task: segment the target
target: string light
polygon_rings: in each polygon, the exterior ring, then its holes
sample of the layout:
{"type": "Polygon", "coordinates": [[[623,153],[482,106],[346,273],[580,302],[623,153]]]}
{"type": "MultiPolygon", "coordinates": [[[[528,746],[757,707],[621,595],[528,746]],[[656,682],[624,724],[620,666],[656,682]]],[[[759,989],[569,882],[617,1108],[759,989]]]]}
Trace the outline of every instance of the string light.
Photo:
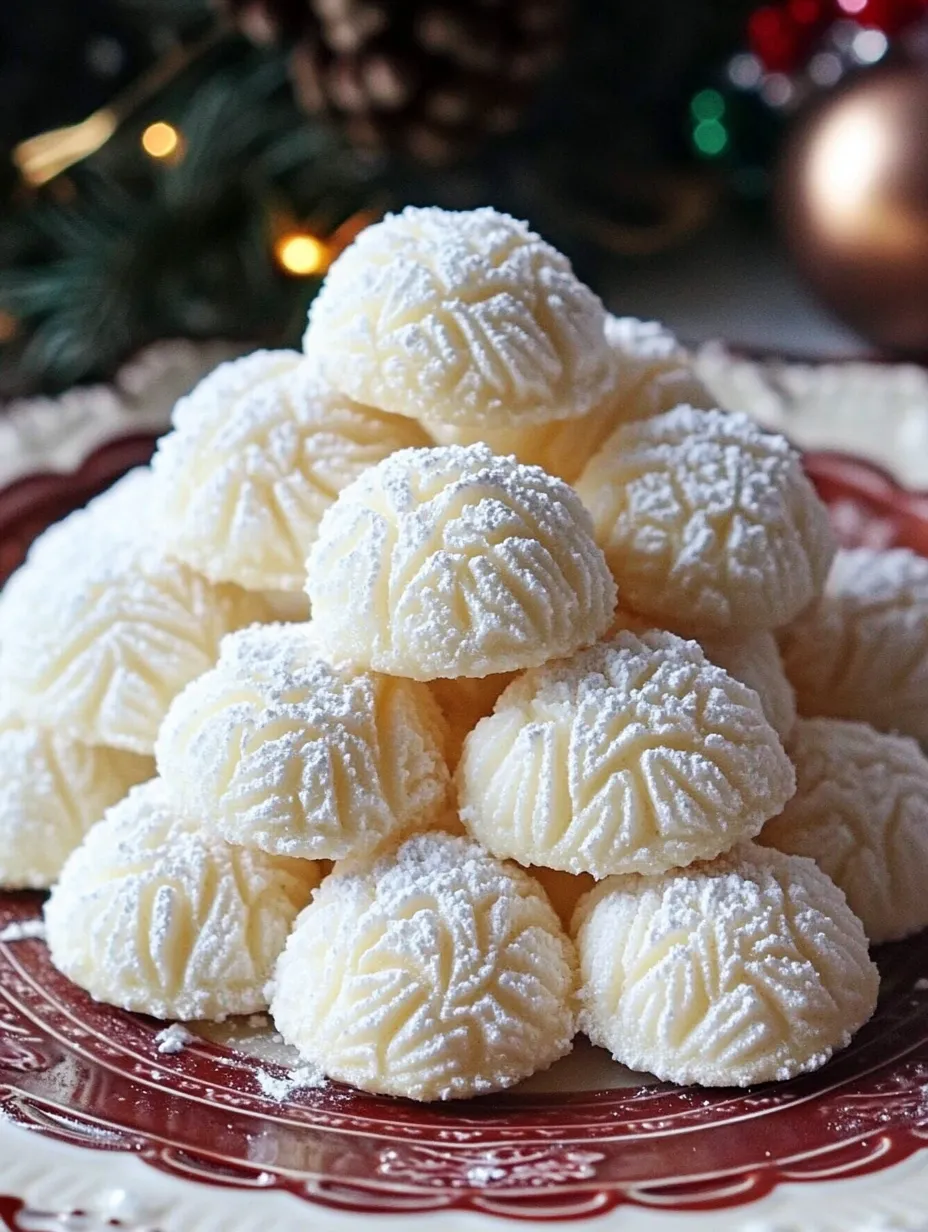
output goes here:
{"type": "Polygon", "coordinates": [[[11,314],[4,310],[0,310],[0,344],[7,343],[13,340],[17,335],[19,331],[19,324],[16,318],[11,314]]]}
{"type": "Polygon", "coordinates": [[[329,247],[319,238],[308,233],[301,232],[282,235],[274,244],[274,255],[279,266],[286,272],[295,276],[304,277],[321,274],[327,269],[331,259],[329,247]]]}
{"type": "Polygon", "coordinates": [[[716,157],[722,154],[728,146],[729,137],[725,126],[716,120],[705,120],[696,125],[693,134],[693,141],[699,153],[709,157],[716,157]]]}
{"type": "Polygon", "coordinates": [[[158,121],[147,126],[141,136],[141,146],[150,157],[158,159],[167,159],[177,155],[181,151],[182,143],[181,135],[173,125],[162,121],[158,121]]]}
{"type": "Polygon", "coordinates": [[[690,111],[694,124],[692,139],[697,151],[703,156],[711,158],[720,156],[729,145],[729,134],[724,120],[726,108],[725,99],[719,91],[712,89],[703,89],[693,96],[690,103],[690,111]]]}
{"type": "Polygon", "coordinates": [[[118,119],[114,110],[103,108],[78,124],[41,133],[18,144],[13,151],[13,160],[25,182],[32,186],[39,186],[52,180],[64,170],[94,153],[110,139],[118,127],[118,119]]]}

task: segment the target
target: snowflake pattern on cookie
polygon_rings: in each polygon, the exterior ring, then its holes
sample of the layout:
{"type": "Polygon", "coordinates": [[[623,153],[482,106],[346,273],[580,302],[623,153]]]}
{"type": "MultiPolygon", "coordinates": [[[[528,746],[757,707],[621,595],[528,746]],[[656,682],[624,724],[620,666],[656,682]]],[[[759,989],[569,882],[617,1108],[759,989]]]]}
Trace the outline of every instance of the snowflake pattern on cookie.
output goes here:
{"type": "Polygon", "coordinates": [[[788,1079],[821,1067],[869,1019],[875,1007],[879,979],[862,927],[841,892],[812,861],[745,843],[714,861],[655,877],[625,876],[603,880],[578,905],[573,928],[581,962],[581,1029],[622,1063],[676,1083],[709,1086],[744,1086],[788,1079]]]}
{"type": "Polygon", "coordinates": [[[157,778],[131,790],[90,832],[65,865],[45,909],[48,945],[54,966],[99,1001],[161,1018],[221,1020],[229,1015],[259,1012],[267,1007],[266,984],[295,919],[321,878],[321,867],[310,861],[285,859],[225,844],[196,818],[178,815],[157,778]]]}
{"type": "Polygon", "coordinates": [[[400,415],[452,424],[503,427],[582,415],[602,401],[612,379],[613,357],[605,338],[606,313],[601,302],[574,274],[568,260],[519,221],[489,208],[463,212],[411,207],[368,228],[335,260],[311,308],[303,349],[328,382],[356,400],[400,415]]]}
{"type": "Polygon", "coordinates": [[[327,1075],[369,1091],[425,1101],[464,1098],[503,1089],[549,1065],[570,1050],[575,1030],[573,999],[576,986],[576,955],[546,898],[525,870],[497,861],[470,841],[435,832],[411,838],[396,853],[342,875],[337,867],[301,915],[276,968],[271,1008],[277,1028],[308,1062],[320,1066],[327,1075]]]}
{"type": "Polygon", "coordinates": [[[450,777],[444,757],[447,733],[440,711],[425,684],[332,665],[319,652],[309,625],[268,625],[242,631],[224,640],[217,666],[192,683],[173,703],[159,736],[156,753],[159,771],[182,812],[200,817],[230,842],[292,857],[333,859],[368,853],[386,840],[437,823],[446,805],[450,777]]]}
{"type": "Polygon", "coordinates": [[[457,776],[461,815],[470,833],[496,855],[599,878],[622,872],[655,873],[719,854],[741,839],[756,835],[765,821],[780,810],[794,790],[793,770],[754,693],[707,660],[696,643],[653,631],[639,636],[630,633],[522,675],[501,695],[491,716],[480,721],[466,741],[457,776]]]}
{"type": "Polygon", "coordinates": [[[400,451],[370,470],[344,492],[326,514],[308,563],[308,590],[317,638],[329,655],[367,668],[416,679],[481,677],[531,666],[595,641],[609,625],[615,604],[615,588],[602,553],[593,540],[589,518],[572,489],[544,472],[495,455],[484,445],[400,451]]]}
{"type": "Polygon", "coordinates": [[[577,483],[577,491],[592,514],[597,540],[605,550],[625,606],[660,623],[683,626],[694,633],[773,628],[791,619],[821,591],[836,548],[826,509],[802,470],[799,456],[782,437],[765,433],[745,415],[681,407],[666,414],[620,427],[589,463],[577,483]]]}

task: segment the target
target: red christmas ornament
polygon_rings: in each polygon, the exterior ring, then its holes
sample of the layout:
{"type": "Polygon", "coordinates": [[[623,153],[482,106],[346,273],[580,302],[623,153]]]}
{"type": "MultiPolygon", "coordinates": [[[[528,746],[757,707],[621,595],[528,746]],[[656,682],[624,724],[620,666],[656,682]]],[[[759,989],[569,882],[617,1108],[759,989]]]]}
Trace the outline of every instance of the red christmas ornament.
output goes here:
{"type": "Polygon", "coordinates": [[[928,11],[926,0],[836,0],[836,17],[850,19],[864,27],[878,29],[891,37],[928,11]]]}
{"type": "Polygon", "coordinates": [[[793,23],[798,27],[803,28],[813,33],[819,33],[833,18],[833,8],[834,0],[789,0],[786,9],[793,23]]]}
{"type": "Polygon", "coordinates": [[[791,73],[799,69],[810,54],[816,41],[834,17],[834,0],[787,0],[786,4],[762,6],[748,18],[748,39],[751,51],[756,55],[768,72],[791,73]]]}
{"type": "Polygon", "coordinates": [[[750,48],[768,71],[789,73],[795,70],[801,61],[804,42],[803,32],[795,23],[787,10],[777,6],[769,5],[757,9],[748,19],[748,39],[750,48]]]}

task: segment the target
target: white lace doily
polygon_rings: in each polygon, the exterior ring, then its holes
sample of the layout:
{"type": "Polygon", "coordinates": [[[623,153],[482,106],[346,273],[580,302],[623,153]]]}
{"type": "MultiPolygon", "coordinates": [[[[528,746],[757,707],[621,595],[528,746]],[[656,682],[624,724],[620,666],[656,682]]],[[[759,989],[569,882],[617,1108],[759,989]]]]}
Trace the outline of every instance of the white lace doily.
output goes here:
{"type": "Polygon", "coordinates": [[[726,408],[747,410],[765,425],[783,432],[802,448],[833,450],[855,454],[880,464],[908,488],[928,489],[928,369],[915,365],[848,361],[820,364],[772,359],[755,360],[738,357],[719,343],[706,343],[697,354],[698,372],[726,408]]]}
{"type": "Polygon", "coordinates": [[[43,397],[14,400],[0,407],[0,488],[27,473],[52,470],[66,471],[75,469],[94,449],[114,437],[135,433],[160,433],[166,429],[174,402],[216,365],[248,348],[223,341],[200,343],[170,339],[147,347],[121,368],[112,384],[77,387],[56,398],[43,397]]]}

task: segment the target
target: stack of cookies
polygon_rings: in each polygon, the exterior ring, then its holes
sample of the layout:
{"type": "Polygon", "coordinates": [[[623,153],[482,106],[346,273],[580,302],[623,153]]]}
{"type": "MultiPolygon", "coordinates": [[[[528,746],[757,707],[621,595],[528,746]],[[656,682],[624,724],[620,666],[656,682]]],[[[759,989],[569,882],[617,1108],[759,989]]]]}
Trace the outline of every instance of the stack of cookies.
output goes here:
{"type": "Polygon", "coordinates": [[[332,1080],[419,1100],[462,1098],[506,1088],[559,1059],[581,1030],[625,1064],[675,1082],[726,1085],[785,1079],[821,1066],[872,1014],[879,981],[867,946],[928,926],[928,762],[913,738],[928,739],[928,563],[904,552],[836,554],[827,514],[789,445],[740,414],[715,409],[682,347],[660,325],[611,317],[563,256],[522,224],[494,210],[409,209],[367,229],[336,261],[311,311],[302,352],[260,352],[220,367],[179,403],[152,465],[44,535],[0,600],[0,883],[52,890],[45,914],[52,962],[100,1001],[164,1018],[215,1019],[269,1008],[283,1037],[332,1080]]]}

